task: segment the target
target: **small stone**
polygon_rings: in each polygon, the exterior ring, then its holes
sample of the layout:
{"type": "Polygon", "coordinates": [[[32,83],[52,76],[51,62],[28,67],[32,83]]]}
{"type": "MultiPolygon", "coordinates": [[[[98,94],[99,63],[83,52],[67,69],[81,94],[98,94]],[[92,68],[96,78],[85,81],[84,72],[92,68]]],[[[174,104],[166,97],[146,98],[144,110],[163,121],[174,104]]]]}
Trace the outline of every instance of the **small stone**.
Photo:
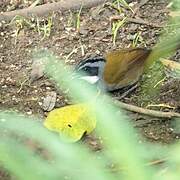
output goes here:
{"type": "Polygon", "coordinates": [[[16,68],[16,66],[12,64],[10,65],[10,69],[12,69],[16,68]]]}
{"type": "Polygon", "coordinates": [[[32,70],[31,71],[30,78],[31,82],[35,82],[33,81],[40,79],[44,74],[44,65],[42,61],[40,60],[35,60],[32,65],[32,70]]]}
{"type": "Polygon", "coordinates": [[[3,85],[5,86],[2,86],[2,88],[7,88],[7,85],[3,85]]]}
{"type": "Polygon", "coordinates": [[[130,40],[134,40],[135,36],[131,34],[129,34],[128,36],[127,34],[127,39],[130,40]]]}
{"type": "Polygon", "coordinates": [[[73,59],[69,60],[70,63],[74,63],[77,62],[73,59]]]}
{"type": "Polygon", "coordinates": [[[28,111],[27,113],[28,115],[32,115],[32,111],[28,111]]]}
{"type": "Polygon", "coordinates": [[[38,102],[39,106],[42,106],[43,103],[42,102],[38,102]]]}
{"type": "Polygon", "coordinates": [[[169,128],[170,132],[173,132],[175,130],[173,128],[169,128]]]}
{"type": "Polygon", "coordinates": [[[89,32],[88,30],[82,27],[81,26],[79,33],[82,35],[87,36],[89,32]]]}
{"type": "Polygon", "coordinates": [[[137,24],[131,24],[128,30],[130,31],[128,32],[135,32],[137,30],[138,26],[137,24]]]}
{"type": "Polygon", "coordinates": [[[95,53],[98,55],[100,54],[100,51],[98,50],[97,49],[95,53]]]}
{"type": "Polygon", "coordinates": [[[68,39],[69,41],[73,41],[74,39],[74,37],[73,36],[69,36],[68,39]]]}
{"type": "Polygon", "coordinates": [[[68,32],[69,32],[74,29],[71,27],[67,27],[64,29],[68,32]]]}

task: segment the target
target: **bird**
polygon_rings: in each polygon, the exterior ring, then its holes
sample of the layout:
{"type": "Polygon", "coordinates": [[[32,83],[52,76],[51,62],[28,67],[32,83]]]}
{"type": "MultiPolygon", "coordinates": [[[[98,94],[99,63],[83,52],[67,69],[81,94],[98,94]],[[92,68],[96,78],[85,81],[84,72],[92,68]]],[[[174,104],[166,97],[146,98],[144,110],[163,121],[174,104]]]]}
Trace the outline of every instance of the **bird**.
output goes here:
{"type": "Polygon", "coordinates": [[[78,72],[82,72],[82,76],[79,79],[84,80],[89,83],[97,85],[101,89],[105,91],[113,91],[128,87],[130,87],[137,83],[144,71],[146,63],[148,62],[148,58],[152,50],[151,49],[143,48],[127,48],[123,49],[119,49],[111,51],[105,54],[105,56],[96,56],[88,58],[85,59],[81,61],[76,65],[75,70],[78,72]]]}

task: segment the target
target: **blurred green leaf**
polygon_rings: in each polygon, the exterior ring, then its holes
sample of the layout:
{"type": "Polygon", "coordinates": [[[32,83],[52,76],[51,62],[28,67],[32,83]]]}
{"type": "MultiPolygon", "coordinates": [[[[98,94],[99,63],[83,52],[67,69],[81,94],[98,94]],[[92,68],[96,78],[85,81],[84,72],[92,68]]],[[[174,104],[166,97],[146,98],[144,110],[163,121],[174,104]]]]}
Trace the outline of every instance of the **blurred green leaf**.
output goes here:
{"type": "MultiPolygon", "coordinates": [[[[91,178],[103,180],[110,179],[114,179],[113,175],[108,172],[108,171],[104,169],[105,163],[102,158],[100,161],[92,155],[92,153],[88,151],[85,147],[79,144],[68,144],[61,142],[58,136],[48,131],[47,129],[43,128],[41,124],[36,119],[24,117],[24,116],[13,113],[8,113],[0,112],[0,126],[1,132],[6,132],[4,133],[11,132],[16,133],[35,140],[53,156],[53,163],[51,164],[51,168],[49,168],[49,173],[55,170],[61,175],[67,176],[72,178],[75,177],[75,179],[93,179],[91,178]],[[85,158],[88,163],[84,163],[85,158]]],[[[20,176],[20,171],[16,172],[15,170],[16,175],[20,176]]],[[[41,167],[37,160],[36,166],[41,167]]],[[[27,156],[30,158],[32,156],[27,156]]],[[[13,163],[15,163],[12,158],[13,163]]],[[[22,175],[23,177],[23,170],[22,175]]]]}

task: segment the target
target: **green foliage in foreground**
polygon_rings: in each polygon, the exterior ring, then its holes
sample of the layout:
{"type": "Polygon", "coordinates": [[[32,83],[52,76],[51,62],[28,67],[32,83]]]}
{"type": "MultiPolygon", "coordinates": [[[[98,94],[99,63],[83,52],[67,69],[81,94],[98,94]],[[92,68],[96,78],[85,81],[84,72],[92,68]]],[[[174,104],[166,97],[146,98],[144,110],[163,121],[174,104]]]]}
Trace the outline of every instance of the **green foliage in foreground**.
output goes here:
{"type": "MultiPolygon", "coordinates": [[[[154,144],[140,143],[138,142],[141,138],[131,125],[127,116],[115,106],[107,95],[98,96],[94,104],[94,109],[98,117],[98,123],[96,131],[97,135],[102,137],[103,145],[103,149],[101,153],[93,153],[81,142],[72,144],[68,144],[61,142],[56,134],[50,132],[42,126],[42,122],[36,119],[23,116],[15,113],[5,112],[0,112],[0,161],[1,165],[16,177],[21,180],[48,180],[71,179],[78,180],[86,179],[109,180],[122,179],[133,180],[131,179],[146,180],[158,179],[167,180],[175,180],[180,178],[180,173],[179,169],[180,165],[180,144],[177,143],[166,148],[154,144]],[[166,160],[163,166],[148,166],[147,162],[157,158],[166,160]],[[29,139],[41,148],[41,153],[38,153],[32,146],[28,146],[25,142],[29,139]],[[110,168],[114,164],[114,169],[110,168]],[[45,155],[42,154],[45,150],[45,155]]],[[[72,71],[64,66],[55,56],[47,52],[42,52],[35,55],[37,59],[41,58],[45,62],[47,75],[53,79],[57,86],[65,89],[69,87],[70,96],[76,101],[88,101],[97,96],[96,90],[86,85],[80,88],[80,82],[74,78],[72,81],[72,71]]],[[[170,38],[171,46],[171,51],[175,48],[180,39],[178,30],[175,38],[170,38]]],[[[159,45],[153,54],[152,59],[161,55],[158,52],[159,45]]],[[[166,55],[167,47],[167,40],[164,49],[162,49],[166,55]]]]}
{"type": "MultiPolygon", "coordinates": [[[[115,106],[109,97],[104,95],[98,96],[94,104],[94,109],[98,116],[97,136],[98,135],[102,137],[104,147],[102,153],[91,153],[83,143],[66,144],[60,141],[57,135],[50,132],[43,127],[41,122],[35,119],[26,117],[18,114],[5,112],[0,112],[0,128],[1,132],[0,151],[0,160],[4,167],[20,179],[40,180],[49,179],[96,179],[100,180],[119,179],[155,179],[160,177],[160,169],[150,166],[146,166],[146,163],[151,160],[159,158],[168,158],[166,165],[171,168],[163,174],[161,174],[161,179],[164,176],[169,177],[173,174],[178,176],[178,170],[173,166],[180,162],[168,153],[172,154],[177,151],[180,147],[179,145],[166,149],[162,147],[149,144],[137,143],[140,138],[130,124],[127,117],[115,106]],[[35,142],[43,149],[47,152],[48,156],[44,157],[36,152],[25,144],[26,139],[30,139],[35,142]],[[115,170],[109,167],[114,164],[115,170]]],[[[42,58],[46,63],[46,73],[54,79],[58,86],[68,87],[70,92],[74,92],[70,94],[77,101],[89,101],[97,95],[96,91],[86,85],[79,90],[79,82],[75,79],[68,84],[73,75],[52,55],[49,53],[43,52],[38,55],[38,58],[42,58]],[[62,82],[62,77],[64,78],[62,82]]]]}

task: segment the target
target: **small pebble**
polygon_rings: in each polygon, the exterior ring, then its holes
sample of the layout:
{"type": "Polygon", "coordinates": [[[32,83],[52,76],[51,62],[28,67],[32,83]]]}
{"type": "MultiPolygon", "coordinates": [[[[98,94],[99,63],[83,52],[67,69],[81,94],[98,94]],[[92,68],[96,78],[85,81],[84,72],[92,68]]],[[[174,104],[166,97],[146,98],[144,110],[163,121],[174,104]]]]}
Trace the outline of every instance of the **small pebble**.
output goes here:
{"type": "Polygon", "coordinates": [[[28,111],[27,113],[28,115],[32,115],[32,111],[28,111]]]}

